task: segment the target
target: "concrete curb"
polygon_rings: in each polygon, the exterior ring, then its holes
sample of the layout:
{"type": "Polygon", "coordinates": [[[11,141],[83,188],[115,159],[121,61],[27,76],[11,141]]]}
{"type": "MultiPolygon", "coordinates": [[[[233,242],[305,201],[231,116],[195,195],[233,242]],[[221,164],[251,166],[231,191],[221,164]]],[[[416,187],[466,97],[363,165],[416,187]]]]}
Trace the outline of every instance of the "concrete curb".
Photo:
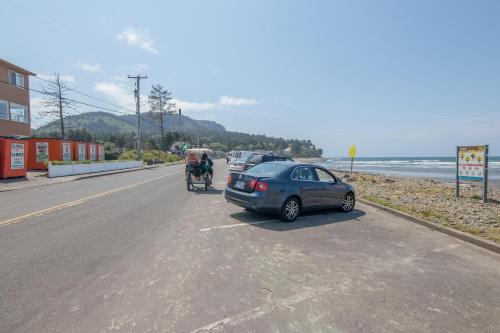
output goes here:
{"type": "Polygon", "coordinates": [[[367,205],[384,211],[396,216],[403,218],[407,220],[429,228],[433,230],[441,232],[453,237],[461,240],[475,245],[494,252],[500,255],[500,246],[495,243],[491,241],[480,238],[455,229],[436,224],[422,219],[408,214],[395,209],[380,205],[361,198],[357,198],[357,201],[367,205]]]}
{"type": "Polygon", "coordinates": [[[129,172],[145,170],[160,168],[160,165],[154,165],[152,166],[146,166],[139,168],[122,169],[106,172],[92,173],[79,176],[71,181],[83,180],[84,179],[94,178],[111,175],[129,172]]]}

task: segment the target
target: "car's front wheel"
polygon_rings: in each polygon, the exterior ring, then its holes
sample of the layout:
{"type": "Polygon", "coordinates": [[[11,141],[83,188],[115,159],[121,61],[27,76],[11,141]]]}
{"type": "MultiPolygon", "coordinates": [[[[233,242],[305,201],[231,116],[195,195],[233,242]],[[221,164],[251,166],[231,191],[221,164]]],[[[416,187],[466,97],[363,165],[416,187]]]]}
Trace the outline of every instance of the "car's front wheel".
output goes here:
{"type": "Polygon", "coordinates": [[[341,210],[344,212],[348,212],[352,211],[355,205],[355,197],[353,193],[349,192],[344,197],[342,201],[341,210]]]}
{"type": "Polygon", "coordinates": [[[281,210],[280,217],[281,220],[287,222],[291,222],[295,220],[299,215],[300,214],[301,206],[299,201],[297,197],[292,197],[288,199],[287,199],[283,205],[281,210]]]}

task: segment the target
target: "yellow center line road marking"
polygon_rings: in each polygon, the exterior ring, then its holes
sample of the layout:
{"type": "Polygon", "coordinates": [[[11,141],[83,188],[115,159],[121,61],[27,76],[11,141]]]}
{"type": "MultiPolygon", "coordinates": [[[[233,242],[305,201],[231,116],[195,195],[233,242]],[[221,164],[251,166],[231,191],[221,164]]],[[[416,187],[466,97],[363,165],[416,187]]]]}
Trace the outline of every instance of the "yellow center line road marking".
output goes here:
{"type": "Polygon", "coordinates": [[[118,188],[86,197],[62,204],[20,216],[3,221],[0,222],[0,227],[2,227],[19,222],[20,221],[34,217],[42,216],[55,211],[74,206],[84,203],[88,201],[103,197],[112,194],[126,190],[130,189],[164,178],[177,174],[184,172],[183,170],[161,176],[118,188]]]}

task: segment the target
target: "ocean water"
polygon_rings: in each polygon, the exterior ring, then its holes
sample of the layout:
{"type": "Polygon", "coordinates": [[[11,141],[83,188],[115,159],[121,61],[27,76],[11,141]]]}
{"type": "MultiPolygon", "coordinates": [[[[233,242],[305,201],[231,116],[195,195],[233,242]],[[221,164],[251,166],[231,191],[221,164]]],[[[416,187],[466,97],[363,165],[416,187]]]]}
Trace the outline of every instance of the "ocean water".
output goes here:
{"type": "MultiPolygon", "coordinates": [[[[444,180],[455,180],[456,164],[455,157],[398,157],[368,158],[358,158],[354,160],[353,171],[374,173],[388,175],[443,179],[444,180]]],[[[328,168],[349,171],[351,162],[350,158],[327,158],[325,162],[318,163],[328,168]]],[[[500,180],[500,156],[489,156],[489,163],[488,176],[489,180],[500,180]]]]}

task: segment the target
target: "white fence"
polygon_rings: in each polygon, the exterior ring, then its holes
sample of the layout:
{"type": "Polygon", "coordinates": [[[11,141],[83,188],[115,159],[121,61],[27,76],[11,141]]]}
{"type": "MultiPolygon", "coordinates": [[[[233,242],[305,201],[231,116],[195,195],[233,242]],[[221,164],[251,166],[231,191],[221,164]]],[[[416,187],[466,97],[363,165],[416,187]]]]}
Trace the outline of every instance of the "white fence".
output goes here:
{"type": "Polygon", "coordinates": [[[55,177],[67,176],[100,172],[117,170],[134,168],[138,168],[143,166],[143,161],[121,161],[119,162],[108,162],[85,164],[77,164],[57,165],[53,165],[49,162],[48,169],[48,175],[50,178],[55,177]]]}

